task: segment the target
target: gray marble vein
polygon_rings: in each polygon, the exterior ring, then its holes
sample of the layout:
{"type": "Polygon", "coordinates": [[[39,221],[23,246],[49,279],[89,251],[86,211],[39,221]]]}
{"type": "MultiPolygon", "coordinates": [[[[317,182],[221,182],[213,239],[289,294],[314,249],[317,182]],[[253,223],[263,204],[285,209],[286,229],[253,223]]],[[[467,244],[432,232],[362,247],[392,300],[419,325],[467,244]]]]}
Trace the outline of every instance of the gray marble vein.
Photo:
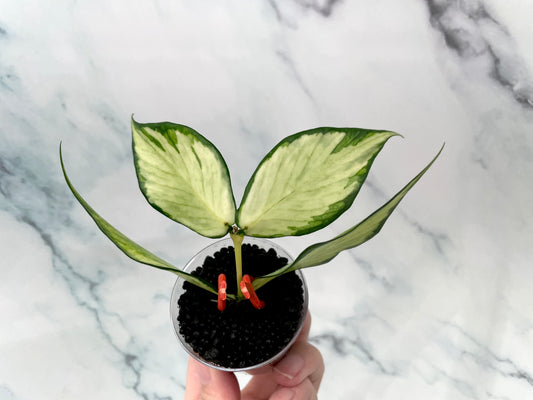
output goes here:
{"type": "Polygon", "coordinates": [[[512,95],[516,101],[527,107],[533,106],[533,80],[524,62],[516,51],[516,47],[512,38],[507,30],[491,14],[491,10],[480,0],[457,0],[451,1],[427,0],[428,7],[432,26],[441,33],[448,48],[466,62],[483,66],[490,77],[512,95]]]}

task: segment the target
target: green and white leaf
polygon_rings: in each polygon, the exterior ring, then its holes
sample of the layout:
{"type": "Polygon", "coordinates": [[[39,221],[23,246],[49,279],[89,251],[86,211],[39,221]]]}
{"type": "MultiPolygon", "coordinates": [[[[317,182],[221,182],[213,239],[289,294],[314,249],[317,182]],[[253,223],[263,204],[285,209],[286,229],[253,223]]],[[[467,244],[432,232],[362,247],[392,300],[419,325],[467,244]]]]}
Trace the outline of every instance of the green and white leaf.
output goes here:
{"type": "Polygon", "coordinates": [[[64,165],[60,145],[60,159],[62,171],[67,184],[74,196],[87,212],[102,232],[126,255],[136,261],[153,267],[171,272],[181,277],[187,281],[217,295],[217,290],[207,282],[200,278],[196,277],[178,269],[150,252],[128,238],[111,225],[98,214],[82,197],[72,185],[66,173],[64,165]]]}
{"type": "Polygon", "coordinates": [[[388,139],[398,134],[387,131],[380,131],[351,128],[318,128],[290,136],[282,140],[262,161],[254,173],[246,188],[242,203],[237,213],[237,224],[248,236],[271,237],[307,234],[323,228],[332,222],[351,206],[360,188],[367,176],[373,161],[388,139]]]}
{"type": "Polygon", "coordinates": [[[272,279],[285,273],[299,269],[316,266],[326,263],[335,257],[342,251],[355,247],[369,240],[378,234],[388,218],[407,193],[420,179],[438,157],[443,150],[443,146],[429,164],[402,189],[384,205],[360,223],[331,240],[313,245],[307,248],[298,256],[294,262],[270,274],[255,279],[253,283],[254,288],[258,289],[272,279]]]}
{"type": "Polygon", "coordinates": [[[150,204],[165,215],[204,236],[215,238],[223,236],[229,231],[235,220],[236,207],[231,186],[230,178],[226,163],[216,147],[196,131],[185,126],[167,122],[143,124],[138,123],[132,119],[132,125],[134,160],[140,189],[150,204]]]}

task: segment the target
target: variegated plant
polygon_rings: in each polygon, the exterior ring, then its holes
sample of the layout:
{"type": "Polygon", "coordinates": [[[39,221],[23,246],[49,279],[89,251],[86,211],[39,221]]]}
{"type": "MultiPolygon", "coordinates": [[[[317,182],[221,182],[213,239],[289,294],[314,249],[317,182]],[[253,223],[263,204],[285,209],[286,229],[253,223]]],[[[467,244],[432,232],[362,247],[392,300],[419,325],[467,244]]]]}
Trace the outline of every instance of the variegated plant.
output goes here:
{"type": "MultiPolygon", "coordinates": [[[[227,165],[216,147],[196,131],[186,126],[167,122],[141,124],[132,119],[133,149],[135,167],[141,191],[152,206],[170,218],[207,237],[216,238],[229,234],[234,241],[238,289],[242,278],[241,255],[240,249],[244,235],[269,238],[307,234],[326,227],[350,207],[366,178],[375,158],[389,138],[398,135],[394,132],[351,128],[318,128],[298,133],[284,139],[264,157],[248,183],[240,206],[236,207],[227,165]]],[[[389,201],[361,222],[331,240],[309,246],[290,264],[268,275],[253,280],[253,289],[258,289],[271,280],[285,273],[326,263],[342,251],[362,244],[377,234],[400,201],[429,168],[441,152],[442,148],[432,161],[389,201]]],[[[209,283],[179,269],[148,251],[122,234],[96,213],[74,188],[66,174],[60,149],[61,167],[70,190],[106,236],[127,255],[136,261],[172,272],[192,283],[215,294],[218,290],[209,283]]],[[[228,294],[228,298],[238,300],[243,297],[239,289],[239,293],[228,294]]]]}

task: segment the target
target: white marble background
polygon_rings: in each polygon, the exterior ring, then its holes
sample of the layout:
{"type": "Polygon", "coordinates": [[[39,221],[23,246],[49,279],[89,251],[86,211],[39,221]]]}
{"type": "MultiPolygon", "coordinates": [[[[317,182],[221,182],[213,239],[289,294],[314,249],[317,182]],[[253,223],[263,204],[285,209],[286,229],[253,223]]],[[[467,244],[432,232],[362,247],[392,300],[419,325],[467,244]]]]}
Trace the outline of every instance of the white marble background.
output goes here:
{"type": "Polygon", "coordinates": [[[227,159],[238,199],[259,159],[285,135],[320,125],[392,129],[405,136],[391,141],[380,155],[353,209],[324,231],[307,237],[277,240],[295,255],[310,243],[336,235],[382,204],[425,165],[446,141],[442,156],[404,201],[377,238],[324,266],[307,271],[314,322],[311,338],[324,355],[327,367],[320,395],[321,399],[472,399],[525,400],[533,398],[533,229],[533,184],[533,4],[530,0],[488,1],[404,0],[347,1],[329,0],[189,1],[152,0],[80,1],[0,0],[0,400],[68,399],[163,400],[183,398],[186,356],[175,340],[167,309],[174,276],[131,262],[102,235],[68,191],[59,170],[58,147],[62,139],[68,172],[77,188],[102,215],[130,237],[179,266],[210,241],[161,216],[146,203],[137,186],[131,157],[129,119],[132,112],[140,122],[168,120],[192,126],[213,141],[227,159]]]}

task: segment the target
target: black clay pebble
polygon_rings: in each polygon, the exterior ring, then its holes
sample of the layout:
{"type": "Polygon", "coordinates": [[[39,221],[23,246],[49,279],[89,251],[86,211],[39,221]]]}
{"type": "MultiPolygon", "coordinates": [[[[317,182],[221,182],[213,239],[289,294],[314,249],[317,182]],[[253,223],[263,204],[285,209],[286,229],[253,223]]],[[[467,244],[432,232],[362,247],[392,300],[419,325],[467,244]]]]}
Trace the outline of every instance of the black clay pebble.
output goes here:
{"type": "MultiPolygon", "coordinates": [[[[274,279],[257,291],[258,297],[266,303],[266,307],[260,310],[254,308],[249,300],[238,302],[228,301],[226,308],[222,313],[218,310],[216,296],[187,282],[182,285],[185,290],[179,300],[179,313],[178,318],[181,335],[197,354],[205,360],[226,368],[245,368],[266,361],[283,349],[297,331],[303,305],[303,289],[302,282],[295,273],[291,272],[274,279]]],[[[218,275],[223,272],[227,278],[227,294],[236,294],[236,281],[234,251],[233,247],[226,247],[215,253],[213,257],[207,257],[203,265],[191,273],[217,286],[218,275]]],[[[270,273],[287,264],[287,258],[278,257],[274,249],[266,251],[256,245],[242,244],[243,273],[256,277],[270,273]]]]}

